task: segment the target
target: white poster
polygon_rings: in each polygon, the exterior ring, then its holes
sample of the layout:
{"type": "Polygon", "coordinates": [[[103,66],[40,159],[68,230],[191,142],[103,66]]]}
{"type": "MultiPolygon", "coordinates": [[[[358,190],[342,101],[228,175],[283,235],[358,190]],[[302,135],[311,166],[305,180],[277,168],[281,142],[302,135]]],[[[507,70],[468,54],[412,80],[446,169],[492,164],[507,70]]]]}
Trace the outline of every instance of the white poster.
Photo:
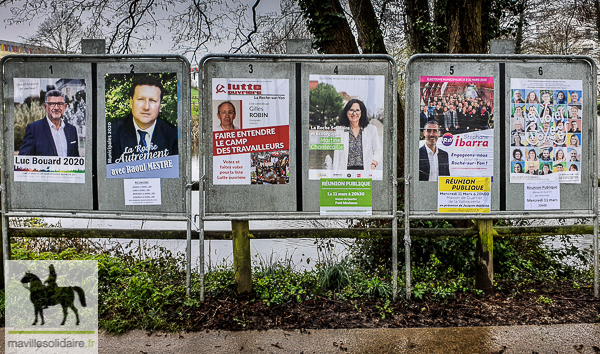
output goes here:
{"type": "Polygon", "coordinates": [[[161,205],[161,191],[160,178],[152,178],[148,179],[124,179],[125,205],[161,205]]]}
{"type": "Polygon", "coordinates": [[[553,183],[524,183],[524,210],[556,210],[560,209],[560,185],[557,181],[553,183]]]}
{"type": "Polygon", "coordinates": [[[238,79],[214,78],[212,82],[213,130],[213,184],[270,184],[289,184],[289,79],[238,79]]]}

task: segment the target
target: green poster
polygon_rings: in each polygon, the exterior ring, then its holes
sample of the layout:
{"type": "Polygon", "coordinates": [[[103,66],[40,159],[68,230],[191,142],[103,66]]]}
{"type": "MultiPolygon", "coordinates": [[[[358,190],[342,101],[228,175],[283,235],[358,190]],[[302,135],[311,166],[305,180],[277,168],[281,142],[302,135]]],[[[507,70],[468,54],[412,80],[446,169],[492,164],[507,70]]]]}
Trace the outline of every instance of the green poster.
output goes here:
{"type": "Polygon", "coordinates": [[[357,178],[353,179],[339,178],[322,178],[320,181],[320,215],[372,215],[372,179],[368,178],[357,178]]]}

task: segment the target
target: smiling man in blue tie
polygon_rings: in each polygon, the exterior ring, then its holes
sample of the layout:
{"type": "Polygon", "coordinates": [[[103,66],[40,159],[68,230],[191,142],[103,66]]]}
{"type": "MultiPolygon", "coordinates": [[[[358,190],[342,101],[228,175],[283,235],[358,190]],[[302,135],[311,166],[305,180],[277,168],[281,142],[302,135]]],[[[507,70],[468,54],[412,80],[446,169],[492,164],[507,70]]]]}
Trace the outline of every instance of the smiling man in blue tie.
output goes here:
{"type": "Polygon", "coordinates": [[[114,122],[111,128],[112,146],[108,158],[108,163],[116,163],[178,155],[178,135],[177,128],[170,125],[159,117],[164,90],[160,80],[150,75],[135,76],[129,93],[131,112],[125,117],[114,122]]]}
{"type": "Polygon", "coordinates": [[[46,117],[27,125],[25,135],[18,155],[43,156],[79,157],[78,137],[76,128],[63,120],[63,115],[67,107],[63,93],[56,90],[51,90],[46,93],[43,106],[46,113],[46,117]]]}

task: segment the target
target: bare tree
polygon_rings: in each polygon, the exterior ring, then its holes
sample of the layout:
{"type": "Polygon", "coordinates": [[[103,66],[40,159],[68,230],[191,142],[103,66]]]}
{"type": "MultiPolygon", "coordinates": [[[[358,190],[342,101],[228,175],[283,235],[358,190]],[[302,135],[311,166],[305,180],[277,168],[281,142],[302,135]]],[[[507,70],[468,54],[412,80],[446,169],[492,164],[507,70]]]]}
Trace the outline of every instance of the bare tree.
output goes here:
{"type": "Polygon", "coordinates": [[[258,52],[272,54],[285,53],[286,49],[285,44],[287,39],[312,39],[312,36],[305,25],[302,12],[300,8],[295,0],[282,0],[280,6],[280,14],[272,13],[268,13],[258,17],[258,21],[261,31],[257,33],[255,41],[258,52]]]}
{"type": "Polygon", "coordinates": [[[405,0],[406,31],[412,52],[450,53],[486,53],[490,39],[514,36],[517,25],[516,18],[518,10],[517,1],[511,0],[464,0],[456,2],[445,0],[420,1],[416,0],[405,0]]]}
{"type": "Polygon", "coordinates": [[[236,34],[233,39],[230,51],[233,53],[255,53],[278,54],[286,52],[285,44],[287,39],[312,39],[312,36],[305,24],[302,11],[298,4],[297,0],[281,0],[279,5],[280,9],[279,13],[275,12],[260,13],[258,10],[258,5],[265,2],[264,0],[255,0],[252,5],[245,10],[248,15],[244,16],[237,16],[237,27],[231,31],[236,34]]]}
{"type": "Polygon", "coordinates": [[[85,34],[81,20],[73,17],[67,11],[63,11],[43,21],[33,35],[28,37],[24,37],[25,42],[31,44],[54,49],[57,53],[64,54],[74,53],[78,52],[81,40],[85,34]]]}
{"type": "Polygon", "coordinates": [[[587,55],[594,46],[596,30],[596,19],[595,8],[591,0],[572,0],[560,2],[551,2],[540,0],[528,0],[525,15],[529,20],[523,31],[523,53],[566,55],[581,54],[587,55]]]}
{"type": "Polygon", "coordinates": [[[595,28],[597,41],[600,42],[600,0],[593,0],[594,6],[594,11],[593,15],[590,16],[591,20],[595,22],[595,28]]]}
{"type": "Polygon", "coordinates": [[[581,0],[582,2],[578,12],[583,27],[583,31],[585,31],[581,54],[593,56],[597,63],[600,62],[600,0],[581,0]]]}
{"type": "MultiPolygon", "coordinates": [[[[227,37],[221,34],[228,32],[222,30],[223,26],[223,20],[226,19],[226,12],[220,0],[192,0],[184,10],[175,13],[168,18],[169,29],[172,34],[173,48],[185,54],[192,54],[191,62],[195,62],[199,57],[200,52],[208,50],[208,44],[218,44],[227,37]],[[213,11],[216,9],[220,11],[213,11]]],[[[235,11],[235,9],[241,7],[239,3],[232,1],[228,6],[230,11],[235,11]]]]}
{"type": "Polygon", "coordinates": [[[406,18],[405,22],[405,31],[411,48],[417,53],[426,53],[430,51],[430,38],[432,31],[431,27],[432,25],[428,2],[417,0],[405,0],[405,14],[406,18]]]}
{"type": "Polygon", "coordinates": [[[254,52],[279,53],[283,52],[285,38],[312,38],[302,18],[302,13],[296,0],[281,0],[281,13],[260,14],[257,8],[262,0],[255,0],[250,4],[243,0],[76,0],[64,0],[59,2],[52,0],[21,0],[18,7],[13,5],[13,0],[0,0],[0,11],[9,8],[13,16],[8,20],[8,24],[26,23],[35,18],[55,18],[59,16],[65,16],[85,25],[84,32],[87,38],[105,38],[107,42],[107,54],[122,54],[139,52],[152,45],[158,40],[166,40],[165,35],[171,36],[172,49],[182,54],[191,54],[191,61],[197,61],[200,55],[221,44],[227,43],[231,52],[254,52]],[[168,32],[160,30],[167,27],[168,32]]]}
{"type": "Polygon", "coordinates": [[[107,53],[132,53],[151,45],[153,41],[161,38],[158,28],[170,25],[174,34],[173,38],[175,46],[186,45],[190,47],[192,51],[196,51],[204,46],[212,37],[216,37],[214,28],[220,16],[210,11],[216,7],[218,12],[221,8],[216,6],[224,4],[225,0],[194,0],[190,3],[185,0],[65,0],[60,1],[48,0],[23,0],[18,7],[11,7],[12,1],[0,0],[0,9],[9,8],[12,14],[12,18],[8,19],[8,24],[15,24],[26,23],[35,18],[52,18],[62,13],[69,18],[75,19],[87,24],[86,32],[87,36],[107,38],[107,53]],[[193,37],[195,45],[189,45],[193,37]]]}

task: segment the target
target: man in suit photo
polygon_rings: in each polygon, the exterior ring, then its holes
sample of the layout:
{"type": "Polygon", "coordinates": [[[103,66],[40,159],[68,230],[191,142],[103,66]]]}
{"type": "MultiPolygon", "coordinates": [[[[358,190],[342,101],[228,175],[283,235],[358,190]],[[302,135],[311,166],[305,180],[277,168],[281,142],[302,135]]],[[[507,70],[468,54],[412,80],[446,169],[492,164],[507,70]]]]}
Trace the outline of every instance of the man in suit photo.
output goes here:
{"type": "Polygon", "coordinates": [[[129,92],[131,113],[122,118],[111,123],[111,147],[108,154],[108,163],[117,163],[178,155],[178,133],[177,128],[169,124],[159,117],[164,90],[163,86],[159,79],[150,75],[135,75],[129,92]]]}
{"type": "Polygon", "coordinates": [[[437,141],[440,135],[439,126],[436,121],[432,120],[425,125],[424,133],[425,137],[425,145],[419,149],[419,181],[438,181],[438,176],[450,176],[449,163],[449,158],[447,152],[437,148],[437,141]]]}
{"type": "Polygon", "coordinates": [[[46,113],[46,117],[27,125],[22,144],[19,151],[19,155],[41,156],[79,157],[78,137],[76,127],[63,120],[63,115],[67,107],[64,94],[56,90],[51,90],[46,93],[43,106],[46,113]]]}

